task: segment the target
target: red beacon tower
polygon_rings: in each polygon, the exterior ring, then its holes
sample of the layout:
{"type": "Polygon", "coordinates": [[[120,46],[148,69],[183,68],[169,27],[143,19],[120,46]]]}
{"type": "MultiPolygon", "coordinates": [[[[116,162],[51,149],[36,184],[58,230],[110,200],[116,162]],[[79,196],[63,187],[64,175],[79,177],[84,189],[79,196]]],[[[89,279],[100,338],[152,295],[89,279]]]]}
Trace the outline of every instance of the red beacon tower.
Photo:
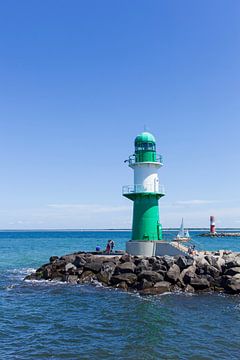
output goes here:
{"type": "Polygon", "coordinates": [[[215,219],[215,217],[214,216],[210,216],[210,233],[212,234],[216,234],[215,219]]]}

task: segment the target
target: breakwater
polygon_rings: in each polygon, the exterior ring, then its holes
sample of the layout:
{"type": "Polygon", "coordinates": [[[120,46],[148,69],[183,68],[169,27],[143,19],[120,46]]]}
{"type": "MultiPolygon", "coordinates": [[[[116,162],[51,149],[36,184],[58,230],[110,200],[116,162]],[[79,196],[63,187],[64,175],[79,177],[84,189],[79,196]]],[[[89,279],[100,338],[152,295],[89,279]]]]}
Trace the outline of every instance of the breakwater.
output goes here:
{"type": "Polygon", "coordinates": [[[210,252],[192,257],[188,256],[164,256],[150,257],[123,255],[99,255],[80,252],[66,255],[59,257],[54,255],[49,259],[49,263],[43,265],[35,272],[27,276],[24,280],[39,280],[60,281],[75,284],[94,284],[101,283],[103,286],[117,288],[127,291],[131,291],[138,292],[143,295],[152,295],[172,291],[196,292],[209,291],[220,291],[232,294],[240,293],[240,253],[234,253],[230,251],[220,251],[218,252],[210,252]]]}
{"type": "Polygon", "coordinates": [[[198,236],[205,237],[217,237],[215,238],[222,237],[240,237],[240,232],[234,233],[224,232],[220,232],[222,233],[203,233],[198,235],[198,236]]]}

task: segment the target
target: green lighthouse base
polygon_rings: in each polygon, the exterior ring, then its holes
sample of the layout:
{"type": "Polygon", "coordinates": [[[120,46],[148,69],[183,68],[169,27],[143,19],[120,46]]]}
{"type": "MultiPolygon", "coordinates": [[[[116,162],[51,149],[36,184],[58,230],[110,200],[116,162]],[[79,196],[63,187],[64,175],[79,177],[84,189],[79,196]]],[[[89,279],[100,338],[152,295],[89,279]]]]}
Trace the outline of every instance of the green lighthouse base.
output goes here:
{"type": "Polygon", "coordinates": [[[146,257],[159,256],[170,255],[168,256],[182,255],[186,255],[187,253],[177,248],[170,243],[166,241],[160,240],[162,241],[143,241],[131,240],[127,242],[126,243],[126,252],[131,255],[136,256],[144,256],[146,257]]]}

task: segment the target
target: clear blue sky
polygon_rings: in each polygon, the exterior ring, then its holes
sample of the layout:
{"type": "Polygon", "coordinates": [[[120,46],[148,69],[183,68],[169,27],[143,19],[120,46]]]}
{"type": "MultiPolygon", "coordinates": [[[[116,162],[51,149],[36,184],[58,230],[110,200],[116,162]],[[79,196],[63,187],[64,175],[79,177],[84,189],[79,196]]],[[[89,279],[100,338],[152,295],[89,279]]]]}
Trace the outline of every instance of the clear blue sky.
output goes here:
{"type": "Polygon", "coordinates": [[[160,171],[160,180],[165,186],[167,195],[161,200],[161,221],[164,227],[179,225],[183,215],[187,226],[208,226],[210,214],[216,215],[218,226],[240,226],[239,161],[240,115],[240,1],[204,0],[199,1],[117,0],[68,1],[54,0],[49,1],[9,0],[0,3],[0,187],[0,229],[61,228],[125,228],[131,226],[131,202],[121,196],[122,185],[133,183],[133,172],[123,162],[133,151],[133,138],[146,127],[156,136],[158,150],[164,157],[164,166],[160,171]]]}

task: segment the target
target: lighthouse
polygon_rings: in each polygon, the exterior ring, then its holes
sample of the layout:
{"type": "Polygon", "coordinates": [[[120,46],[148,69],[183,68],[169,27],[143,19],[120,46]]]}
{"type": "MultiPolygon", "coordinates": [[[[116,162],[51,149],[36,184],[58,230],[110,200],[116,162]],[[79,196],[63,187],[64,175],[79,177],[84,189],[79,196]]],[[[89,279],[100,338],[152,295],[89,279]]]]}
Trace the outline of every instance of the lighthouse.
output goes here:
{"type": "Polygon", "coordinates": [[[210,218],[210,234],[216,234],[215,219],[215,217],[211,215],[210,218]]]}
{"type": "Polygon", "coordinates": [[[164,189],[162,185],[160,185],[158,174],[159,168],[163,165],[162,156],[156,153],[156,142],[154,136],[148,132],[143,132],[137,136],[134,143],[135,147],[135,152],[126,161],[131,169],[132,168],[134,172],[134,184],[123,186],[123,196],[133,201],[132,235],[131,240],[127,242],[126,249],[129,254],[151,256],[156,254],[156,246],[158,242],[162,240],[162,228],[159,217],[159,207],[158,202],[161,197],[164,196],[164,189]]]}

